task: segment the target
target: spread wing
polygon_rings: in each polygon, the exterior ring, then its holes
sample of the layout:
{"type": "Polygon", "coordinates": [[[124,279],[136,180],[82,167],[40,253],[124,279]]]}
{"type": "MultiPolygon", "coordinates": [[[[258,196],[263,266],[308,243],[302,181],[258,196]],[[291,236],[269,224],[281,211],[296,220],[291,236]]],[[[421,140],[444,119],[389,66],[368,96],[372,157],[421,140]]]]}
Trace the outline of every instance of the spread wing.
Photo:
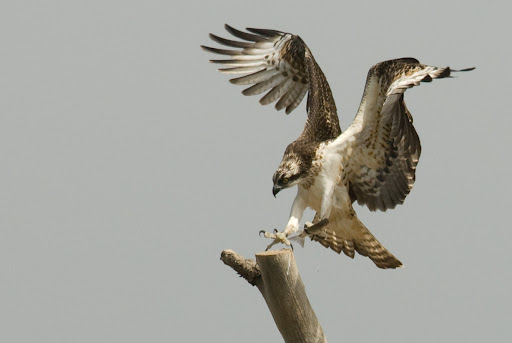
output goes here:
{"type": "Polygon", "coordinates": [[[275,107],[278,110],[284,109],[287,114],[293,111],[301,102],[308,90],[308,117],[303,134],[314,141],[321,141],[337,137],[341,132],[334,102],[330,88],[324,75],[304,41],[297,35],[274,30],[247,28],[247,32],[240,31],[225,24],[226,30],[235,37],[243,41],[237,41],[223,38],[210,34],[212,40],[231,49],[223,49],[201,46],[204,50],[229,57],[228,59],[216,59],[210,61],[227,67],[218,70],[224,73],[233,74],[247,74],[230,80],[231,83],[238,85],[251,85],[241,92],[245,95],[257,95],[267,92],[260,100],[261,104],[265,105],[276,102],[275,107]]]}
{"type": "MultiPolygon", "coordinates": [[[[452,71],[449,67],[441,68],[419,64],[417,60],[410,58],[406,58],[382,62],[372,67],[369,71],[363,96],[359,110],[351,126],[347,131],[354,132],[355,142],[351,155],[345,168],[348,178],[350,195],[353,201],[357,200],[359,204],[366,204],[371,211],[378,209],[384,211],[403,203],[413,186],[415,179],[415,171],[421,152],[421,147],[418,135],[413,125],[413,119],[404,102],[404,93],[406,89],[437,78],[449,77],[452,71]]],[[[469,68],[460,71],[465,71],[475,69],[469,68]]]]}

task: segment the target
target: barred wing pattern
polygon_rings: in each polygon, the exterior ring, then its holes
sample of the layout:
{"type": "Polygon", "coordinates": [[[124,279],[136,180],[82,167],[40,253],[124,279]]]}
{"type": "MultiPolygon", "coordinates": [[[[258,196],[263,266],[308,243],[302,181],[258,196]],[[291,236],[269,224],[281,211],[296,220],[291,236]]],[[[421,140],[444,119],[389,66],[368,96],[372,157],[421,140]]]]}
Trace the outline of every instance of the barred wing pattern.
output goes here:
{"type": "MultiPolygon", "coordinates": [[[[402,204],[412,188],[415,180],[415,170],[419,160],[421,149],[419,137],[413,125],[413,119],[404,102],[404,93],[406,89],[418,85],[422,82],[429,82],[436,78],[449,77],[452,71],[449,67],[441,68],[423,65],[413,58],[404,58],[379,63],[370,69],[361,105],[351,128],[355,133],[356,142],[353,153],[350,157],[347,168],[350,192],[353,201],[357,200],[359,204],[366,204],[370,210],[374,211],[378,209],[382,211],[393,208],[398,204],[402,204]]],[[[473,70],[468,68],[460,71],[473,70]]]]}
{"type": "Polygon", "coordinates": [[[225,65],[219,71],[230,74],[249,74],[244,76],[231,79],[230,82],[237,85],[252,85],[241,92],[245,95],[258,95],[268,91],[260,100],[261,105],[267,105],[277,100],[275,107],[278,110],[286,109],[287,114],[293,111],[301,102],[309,88],[309,79],[305,57],[306,46],[300,37],[287,33],[271,30],[248,28],[249,33],[237,30],[226,24],[225,29],[234,36],[245,41],[234,41],[210,34],[212,40],[222,45],[232,48],[237,48],[242,50],[230,50],[201,46],[204,50],[214,53],[229,56],[231,59],[216,59],[209,62],[225,65]]]}
{"type": "MultiPolygon", "coordinates": [[[[403,203],[413,186],[415,179],[415,172],[421,152],[420,140],[413,124],[413,119],[404,102],[404,90],[438,78],[449,77],[454,70],[424,65],[412,58],[397,59],[378,63],[369,70],[364,92],[358,112],[349,128],[343,134],[340,128],[335,104],[328,82],[309,49],[299,36],[279,31],[248,28],[246,33],[225,24],[226,31],[242,41],[229,40],[210,34],[212,40],[230,49],[224,49],[202,46],[204,50],[229,57],[210,61],[225,66],[219,71],[230,74],[244,74],[230,80],[234,84],[250,86],[243,91],[243,95],[256,95],[267,92],[259,102],[264,105],[276,102],[276,110],[286,109],[287,114],[294,110],[308,92],[307,110],[308,116],[302,134],[288,146],[278,171],[283,173],[274,175],[274,189],[288,188],[291,184],[280,180],[285,173],[302,178],[298,186],[302,201],[294,201],[289,222],[292,228],[302,215],[304,205],[317,209],[324,206],[330,211],[328,221],[319,231],[306,233],[313,240],[339,253],[343,252],[350,257],[354,257],[355,252],[368,257],[380,268],[396,268],[402,265],[370,232],[359,220],[352,207],[354,200],[373,211],[378,209],[384,211],[403,203]],[[339,182],[333,191],[335,196],[329,196],[334,178],[339,182]],[[316,193],[324,192],[319,206],[316,193]],[[301,212],[299,217],[294,211],[301,212]],[[338,202],[333,205],[330,200],[338,202]]],[[[317,213],[314,222],[325,219],[317,213]]],[[[458,71],[467,71],[475,68],[469,68],[458,71]]]]}

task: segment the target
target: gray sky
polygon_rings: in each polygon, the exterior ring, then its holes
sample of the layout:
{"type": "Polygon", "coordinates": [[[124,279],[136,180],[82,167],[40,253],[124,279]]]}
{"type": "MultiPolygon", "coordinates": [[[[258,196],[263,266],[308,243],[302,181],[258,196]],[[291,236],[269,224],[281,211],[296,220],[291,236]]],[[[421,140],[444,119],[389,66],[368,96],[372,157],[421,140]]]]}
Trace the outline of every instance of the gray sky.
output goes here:
{"type": "Polygon", "coordinates": [[[406,265],[402,270],[378,270],[367,257],[346,258],[309,241],[294,253],[310,300],[330,342],[508,342],[512,341],[510,229],[510,95],[510,3],[471,1],[455,4],[444,1],[321,4],[313,1],[206,2],[140,1],[6,1],[0,9],[0,157],[0,342],[276,342],[282,340],[259,293],[218,260],[222,249],[230,248],[249,258],[269,243],[258,235],[259,229],[284,229],[295,190],[284,191],[274,200],[271,179],[287,144],[298,136],[305,121],[305,103],[289,116],[239,94],[242,88],[232,85],[206,61],[212,56],[200,50],[199,44],[209,44],[208,32],[225,35],[223,26],[272,28],[299,34],[306,41],[331,84],[343,130],[349,125],[358,107],[368,69],[381,60],[410,56],[428,64],[458,68],[477,66],[475,71],[408,90],[405,97],[423,146],[415,187],[404,205],[385,213],[373,213],[356,205],[357,214],[378,239],[406,265]]]}

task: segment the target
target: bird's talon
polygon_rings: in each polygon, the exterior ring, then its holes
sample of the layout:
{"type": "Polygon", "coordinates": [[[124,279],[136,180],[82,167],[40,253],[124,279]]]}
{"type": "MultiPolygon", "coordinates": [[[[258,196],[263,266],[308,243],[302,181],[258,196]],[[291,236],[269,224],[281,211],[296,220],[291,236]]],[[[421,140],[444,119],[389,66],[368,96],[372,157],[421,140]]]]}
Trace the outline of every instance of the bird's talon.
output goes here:
{"type": "Polygon", "coordinates": [[[273,239],[272,243],[267,246],[265,250],[266,251],[267,251],[273,246],[280,243],[291,247],[293,251],[293,247],[290,242],[287,238],[288,235],[284,232],[280,232],[275,229],[274,228],[274,233],[270,233],[263,230],[259,231],[260,238],[262,235],[266,238],[268,238],[273,239]]]}
{"type": "Polygon", "coordinates": [[[264,230],[260,230],[259,233],[260,238],[261,236],[261,234],[265,234],[266,232],[264,230]]]}

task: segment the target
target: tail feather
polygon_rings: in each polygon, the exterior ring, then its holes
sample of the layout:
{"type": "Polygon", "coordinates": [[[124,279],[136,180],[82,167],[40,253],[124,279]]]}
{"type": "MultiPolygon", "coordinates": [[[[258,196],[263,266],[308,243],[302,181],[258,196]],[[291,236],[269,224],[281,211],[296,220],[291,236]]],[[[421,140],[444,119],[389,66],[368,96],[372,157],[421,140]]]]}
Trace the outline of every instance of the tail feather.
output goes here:
{"type": "Polygon", "coordinates": [[[377,267],[384,269],[394,269],[402,266],[402,263],[381,244],[357,218],[342,221],[338,220],[331,221],[331,217],[329,224],[320,231],[310,235],[311,240],[317,241],[322,245],[335,251],[339,254],[342,252],[350,258],[354,258],[356,250],[360,255],[369,257],[374,262],[377,267]]]}
{"type": "Polygon", "coordinates": [[[321,233],[312,235],[310,236],[311,240],[317,241],[326,248],[330,248],[339,254],[343,251],[344,254],[353,259],[355,255],[355,249],[354,251],[355,246],[352,240],[341,239],[337,238],[335,232],[326,228],[321,233]]]}
{"type": "Polygon", "coordinates": [[[363,256],[367,256],[380,268],[386,269],[389,268],[394,269],[403,266],[401,262],[382,245],[368,230],[367,233],[362,239],[354,241],[354,245],[357,252],[363,256]]]}

